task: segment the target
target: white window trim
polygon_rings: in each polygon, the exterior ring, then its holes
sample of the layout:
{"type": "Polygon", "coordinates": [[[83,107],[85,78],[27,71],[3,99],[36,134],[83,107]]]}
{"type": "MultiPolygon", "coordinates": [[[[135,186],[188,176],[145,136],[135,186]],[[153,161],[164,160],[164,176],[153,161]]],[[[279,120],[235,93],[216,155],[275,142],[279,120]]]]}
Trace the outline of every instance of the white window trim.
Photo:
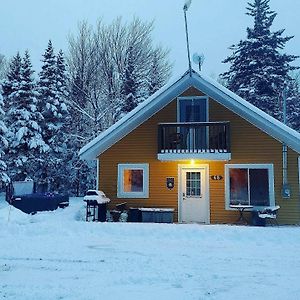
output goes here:
{"type": "Polygon", "coordinates": [[[120,198],[149,198],[149,164],[145,163],[141,164],[137,163],[131,164],[128,163],[124,164],[118,164],[118,174],[117,193],[117,197],[120,198]],[[126,169],[133,169],[131,170],[138,169],[142,169],[143,171],[143,192],[124,192],[123,187],[123,176],[124,172],[122,172],[126,169]]]}
{"type": "MultiPolygon", "coordinates": [[[[274,168],[273,164],[226,164],[225,167],[225,209],[228,210],[236,210],[232,208],[230,208],[230,190],[229,183],[230,185],[229,174],[229,170],[232,168],[236,168],[257,169],[268,169],[269,184],[269,188],[270,206],[275,206],[275,201],[274,180],[274,168]]],[[[254,206],[253,209],[256,209],[261,208],[266,206],[254,206]]]]}

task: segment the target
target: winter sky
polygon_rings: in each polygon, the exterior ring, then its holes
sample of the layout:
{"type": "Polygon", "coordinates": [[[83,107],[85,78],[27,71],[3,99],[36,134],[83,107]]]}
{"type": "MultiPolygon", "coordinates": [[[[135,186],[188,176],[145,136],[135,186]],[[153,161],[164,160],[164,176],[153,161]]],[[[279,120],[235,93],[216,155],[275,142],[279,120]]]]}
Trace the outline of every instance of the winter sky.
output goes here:
{"type": "MultiPolygon", "coordinates": [[[[174,65],[173,74],[184,72],[187,68],[186,48],[185,41],[183,10],[184,0],[25,0],[10,0],[1,2],[0,35],[0,52],[9,58],[18,51],[22,52],[26,49],[29,49],[35,69],[39,70],[41,56],[47,45],[48,40],[51,39],[56,50],[62,48],[66,53],[68,48],[68,34],[76,32],[78,21],[87,20],[93,25],[97,19],[102,18],[105,22],[109,22],[121,15],[124,20],[130,20],[135,16],[147,21],[154,20],[154,27],[153,38],[155,43],[160,44],[170,49],[170,58],[174,65]]],[[[245,14],[248,0],[193,0],[188,13],[188,22],[192,54],[197,52],[205,56],[203,70],[207,75],[215,77],[220,73],[226,70],[228,66],[220,62],[231,52],[227,48],[246,36],[246,27],[252,25],[253,19],[245,14]]],[[[285,28],[286,34],[295,36],[288,44],[285,50],[290,54],[300,55],[300,20],[299,16],[300,6],[300,0],[270,0],[271,8],[278,13],[273,26],[274,30],[285,28]]],[[[300,59],[296,62],[300,66],[300,59]]]]}

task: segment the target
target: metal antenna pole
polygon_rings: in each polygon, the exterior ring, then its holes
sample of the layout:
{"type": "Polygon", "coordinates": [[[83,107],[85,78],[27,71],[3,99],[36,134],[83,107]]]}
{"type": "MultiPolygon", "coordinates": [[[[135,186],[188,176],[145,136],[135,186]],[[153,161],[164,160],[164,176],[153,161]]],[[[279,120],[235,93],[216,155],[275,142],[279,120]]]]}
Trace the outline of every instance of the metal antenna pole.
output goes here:
{"type": "MultiPolygon", "coordinates": [[[[283,168],[282,172],[283,180],[282,197],[285,198],[290,198],[291,191],[289,186],[288,183],[288,160],[287,145],[284,143],[283,142],[282,149],[282,154],[283,168]]],[[[283,122],[286,126],[287,120],[287,111],[286,107],[287,103],[287,90],[288,92],[287,86],[285,86],[282,92],[283,104],[283,122]]]]}
{"type": "Polygon", "coordinates": [[[192,75],[192,71],[190,55],[189,38],[188,34],[187,19],[186,13],[188,9],[188,7],[186,4],[183,9],[184,11],[185,27],[186,37],[187,49],[188,57],[189,71],[191,77],[192,75]]]}

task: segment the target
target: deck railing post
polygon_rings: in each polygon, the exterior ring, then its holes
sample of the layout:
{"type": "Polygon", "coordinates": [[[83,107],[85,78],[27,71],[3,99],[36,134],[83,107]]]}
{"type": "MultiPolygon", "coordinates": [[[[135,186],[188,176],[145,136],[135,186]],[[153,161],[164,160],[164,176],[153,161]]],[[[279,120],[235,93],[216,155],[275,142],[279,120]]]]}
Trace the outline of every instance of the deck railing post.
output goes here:
{"type": "Polygon", "coordinates": [[[230,124],[228,121],[225,126],[226,126],[226,146],[227,152],[231,152],[231,148],[230,133],[230,124]]]}
{"type": "Polygon", "coordinates": [[[162,128],[163,130],[162,124],[159,124],[158,127],[157,143],[158,147],[158,153],[161,153],[162,147],[162,128]]]}

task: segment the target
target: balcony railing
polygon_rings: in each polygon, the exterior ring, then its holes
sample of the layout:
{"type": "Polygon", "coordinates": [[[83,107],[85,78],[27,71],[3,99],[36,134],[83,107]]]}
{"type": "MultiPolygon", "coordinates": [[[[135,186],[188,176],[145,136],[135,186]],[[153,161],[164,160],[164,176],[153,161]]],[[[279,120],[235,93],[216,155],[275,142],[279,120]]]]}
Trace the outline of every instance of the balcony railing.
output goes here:
{"type": "Polygon", "coordinates": [[[175,153],[177,154],[182,153],[191,153],[195,154],[200,153],[230,153],[230,122],[195,122],[193,123],[162,123],[158,125],[158,154],[175,153]]]}

